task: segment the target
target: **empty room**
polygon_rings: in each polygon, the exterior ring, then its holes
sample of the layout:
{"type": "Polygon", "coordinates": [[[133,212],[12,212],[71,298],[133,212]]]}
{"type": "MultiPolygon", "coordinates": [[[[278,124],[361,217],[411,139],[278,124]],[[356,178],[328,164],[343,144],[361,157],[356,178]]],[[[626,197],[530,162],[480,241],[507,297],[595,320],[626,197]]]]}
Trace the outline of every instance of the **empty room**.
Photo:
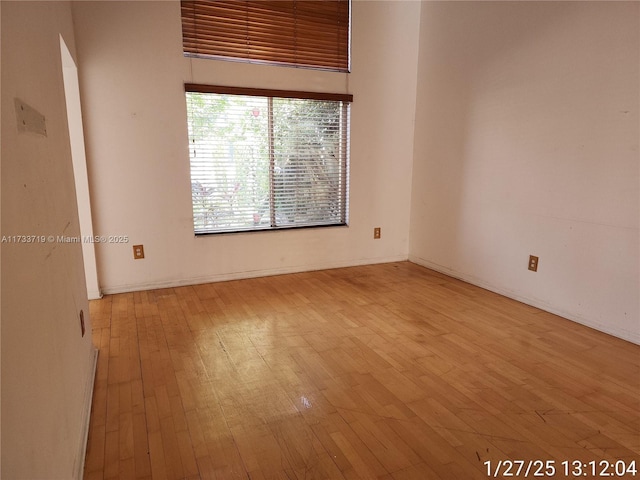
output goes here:
{"type": "Polygon", "coordinates": [[[367,0],[247,1],[11,1],[1,0],[1,309],[0,474],[3,479],[325,479],[640,478],[640,2],[367,0]]]}

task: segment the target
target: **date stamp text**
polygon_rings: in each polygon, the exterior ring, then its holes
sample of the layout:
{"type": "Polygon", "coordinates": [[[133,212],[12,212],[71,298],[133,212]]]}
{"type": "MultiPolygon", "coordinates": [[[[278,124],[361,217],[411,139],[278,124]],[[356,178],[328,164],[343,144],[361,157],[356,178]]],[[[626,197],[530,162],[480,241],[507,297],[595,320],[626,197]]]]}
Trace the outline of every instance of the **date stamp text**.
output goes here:
{"type": "Polygon", "coordinates": [[[632,478],[637,476],[636,460],[628,461],[619,460],[615,461],[603,460],[596,461],[566,460],[561,461],[551,460],[499,460],[495,461],[487,460],[484,464],[487,476],[491,478],[515,477],[522,478],[539,478],[561,476],[572,478],[632,478]]]}

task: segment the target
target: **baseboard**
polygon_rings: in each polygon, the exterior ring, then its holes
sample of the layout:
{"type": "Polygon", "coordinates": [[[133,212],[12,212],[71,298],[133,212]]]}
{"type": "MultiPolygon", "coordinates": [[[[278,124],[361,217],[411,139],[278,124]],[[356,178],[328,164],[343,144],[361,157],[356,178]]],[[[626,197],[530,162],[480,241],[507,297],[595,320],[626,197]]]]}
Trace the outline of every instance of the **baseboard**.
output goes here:
{"type": "Polygon", "coordinates": [[[434,263],[422,258],[410,255],[408,260],[424,267],[471,284],[545,311],[607,334],[635,344],[640,345],[640,334],[622,329],[616,329],[591,320],[557,308],[538,299],[533,299],[519,294],[504,288],[488,283],[481,279],[474,276],[455,271],[444,266],[434,263]]]}
{"type": "Polygon", "coordinates": [[[103,294],[113,294],[155,289],[164,288],[169,288],[207,283],[280,275],[287,274],[306,272],[375,264],[395,262],[409,260],[406,255],[388,257],[368,259],[362,259],[355,261],[329,263],[318,265],[302,265],[271,269],[253,270],[238,272],[234,272],[187,278],[188,279],[178,279],[156,282],[148,282],[139,284],[121,285],[102,287],[103,294]]]}
{"type": "Polygon", "coordinates": [[[96,371],[99,352],[96,348],[92,346],[91,354],[92,356],[91,363],[90,376],[87,380],[83,404],[84,406],[82,426],[82,435],[77,459],[75,463],[76,465],[74,479],[82,480],[84,473],[84,469],[88,439],[90,420],[96,371]]]}

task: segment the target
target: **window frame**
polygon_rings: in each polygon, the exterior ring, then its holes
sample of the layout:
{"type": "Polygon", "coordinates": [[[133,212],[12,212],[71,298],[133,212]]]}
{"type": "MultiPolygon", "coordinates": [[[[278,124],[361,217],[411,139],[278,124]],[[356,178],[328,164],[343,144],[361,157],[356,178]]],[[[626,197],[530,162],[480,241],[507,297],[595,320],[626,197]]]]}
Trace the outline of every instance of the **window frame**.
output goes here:
{"type": "MultiPolygon", "coordinates": [[[[259,232],[348,226],[349,216],[349,179],[350,157],[350,105],[353,101],[353,95],[321,92],[251,88],[185,83],[185,102],[187,93],[197,93],[227,95],[252,96],[270,99],[279,98],[341,102],[347,104],[346,115],[342,115],[344,137],[339,139],[345,164],[340,171],[342,177],[340,193],[340,202],[344,205],[341,214],[342,221],[338,223],[326,223],[293,225],[289,224],[275,225],[275,199],[273,185],[270,186],[269,205],[270,225],[257,228],[240,228],[232,230],[206,231],[197,231],[193,197],[193,192],[191,202],[193,215],[192,220],[195,237],[204,236],[259,232]]],[[[274,153],[270,147],[269,156],[269,169],[273,169],[274,153]]],[[[192,159],[189,153],[190,169],[190,184],[194,183],[191,169],[192,159]]],[[[187,126],[190,126],[190,119],[187,115],[187,126]]]]}

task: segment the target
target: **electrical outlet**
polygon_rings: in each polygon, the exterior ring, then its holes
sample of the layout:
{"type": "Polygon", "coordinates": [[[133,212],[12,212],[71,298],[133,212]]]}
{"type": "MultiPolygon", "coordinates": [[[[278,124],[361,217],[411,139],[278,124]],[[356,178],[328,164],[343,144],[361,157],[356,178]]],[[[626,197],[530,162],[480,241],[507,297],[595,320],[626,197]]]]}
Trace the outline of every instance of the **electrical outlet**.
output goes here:
{"type": "Polygon", "coordinates": [[[531,255],[529,257],[529,261],[528,268],[530,271],[537,272],[539,258],[537,256],[531,255]]]}
{"type": "Polygon", "coordinates": [[[379,227],[375,227],[374,230],[374,239],[380,239],[381,237],[381,228],[379,227]]]}
{"type": "Polygon", "coordinates": [[[81,310],[79,314],[81,330],[82,337],[84,337],[85,333],[85,329],[84,316],[83,310],[81,310]]]}
{"type": "Polygon", "coordinates": [[[133,248],[134,255],[134,259],[144,259],[144,249],[143,245],[134,245],[133,248]]]}

